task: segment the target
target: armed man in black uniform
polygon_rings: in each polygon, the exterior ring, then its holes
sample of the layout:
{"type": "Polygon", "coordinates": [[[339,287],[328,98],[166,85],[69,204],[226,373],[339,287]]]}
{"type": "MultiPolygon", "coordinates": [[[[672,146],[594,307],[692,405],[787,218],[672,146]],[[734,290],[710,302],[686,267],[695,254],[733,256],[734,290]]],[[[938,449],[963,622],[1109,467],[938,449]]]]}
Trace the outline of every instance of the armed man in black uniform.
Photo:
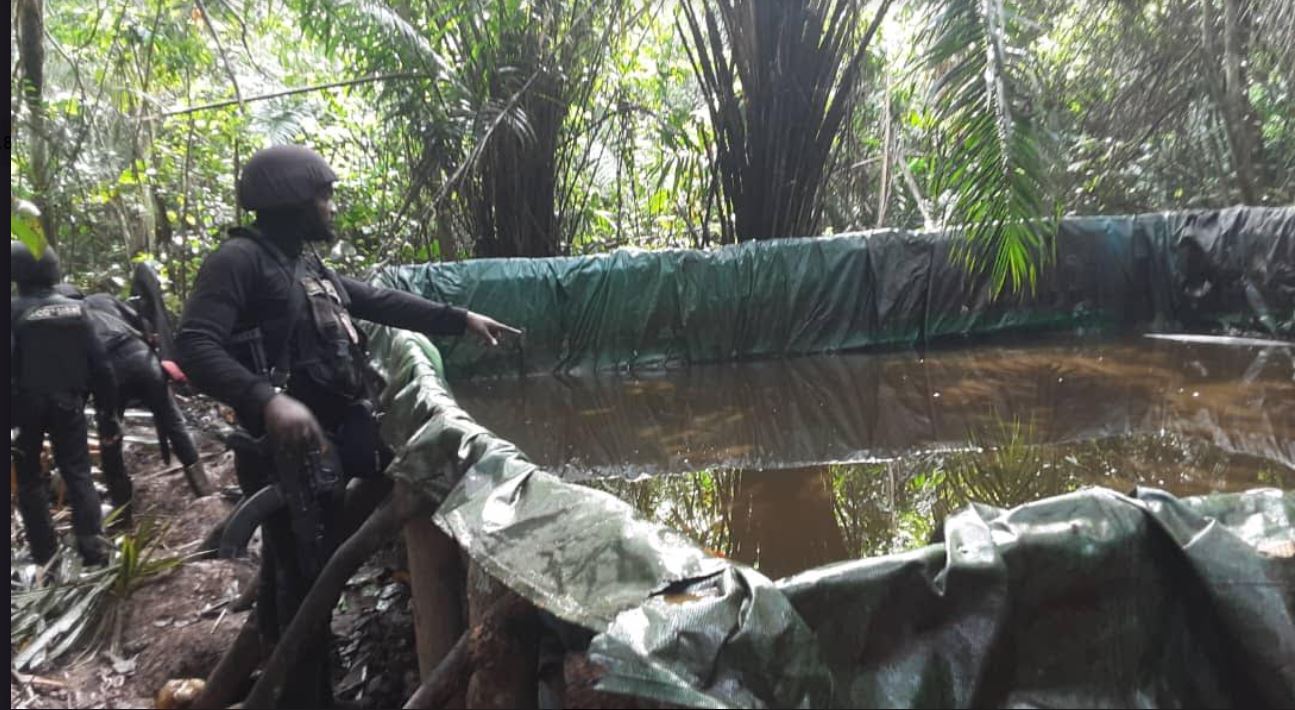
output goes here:
{"type": "MultiPolygon", "coordinates": [[[[108,355],[116,376],[118,405],[121,410],[129,406],[142,405],[152,413],[164,461],[169,463],[169,453],[172,446],[181,463],[190,488],[199,496],[210,495],[213,490],[180,410],[169,388],[169,378],[149,340],[149,325],[131,306],[108,294],[98,293],[84,298],[87,314],[93,323],[96,334],[108,355]]],[[[122,447],[120,441],[101,449],[105,477],[114,508],[128,506],[133,496],[133,486],[125,469],[122,447]]],[[[126,507],[122,519],[129,523],[130,508],[126,507]]]]}
{"type": "MultiPolygon", "coordinates": [[[[337,177],[322,157],[303,146],[277,146],[256,153],[245,166],[237,187],[240,204],[257,215],[253,226],[233,228],[228,239],[204,261],[184,313],[176,341],[182,367],[192,385],[234,408],[240,423],[254,438],[266,435],[276,456],[236,452],[236,472],[245,494],[251,496],[277,476],[280,489],[302,488],[296,475],[316,482],[308,488],[318,505],[324,541],[303,539],[299,518],[285,512],[273,516],[263,524],[262,573],[256,608],[259,629],[270,641],[279,638],[334,546],[340,516],[338,491],[348,478],[379,475],[391,456],[380,443],[373,405],[381,386],[368,364],[363,336],[352,323],[353,317],[428,334],[455,335],[471,332],[493,345],[502,334],[519,332],[484,316],[335,274],[309,249],[312,244],[334,240],[332,187],[337,177]],[[283,471],[283,452],[300,453],[298,460],[314,462],[297,474],[283,471]]],[[[319,642],[293,673],[295,681],[283,699],[285,706],[323,707],[331,703],[326,627],[319,642]]]]}
{"type": "Polygon", "coordinates": [[[13,451],[18,482],[19,509],[35,561],[45,565],[57,552],[57,535],[51,518],[49,488],[40,464],[45,433],[50,433],[55,461],[66,486],[78,552],[88,566],[106,563],[109,548],[102,536],[102,520],[99,497],[92,486],[85,414],[86,394],[93,391],[102,445],[113,445],[120,436],[114,373],[81,303],[57,294],[53,289],[60,279],[59,259],[52,248],[46,247],[38,259],[21,243],[11,241],[11,279],[17,283],[19,296],[11,301],[11,423],[20,430],[13,451]]]}

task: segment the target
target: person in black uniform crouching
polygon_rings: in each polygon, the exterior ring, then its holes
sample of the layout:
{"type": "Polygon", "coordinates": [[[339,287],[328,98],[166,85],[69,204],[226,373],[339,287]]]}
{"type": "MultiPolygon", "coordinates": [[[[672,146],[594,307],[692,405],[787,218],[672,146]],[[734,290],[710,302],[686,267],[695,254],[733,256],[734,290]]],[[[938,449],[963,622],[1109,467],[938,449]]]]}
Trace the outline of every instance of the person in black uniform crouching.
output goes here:
{"type": "MultiPolygon", "coordinates": [[[[337,177],[322,157],[303,146],[276,146],[256,153],[245,166],[236,188],[242,207],[257,214],[253,226],[232,228],[229,238],[203,262],[175,339],[181,366],[194,387],[233,407],[241,424],[254,438],[267,434],[276,451],[310,452],[345,485],[346,478],[377,476],[391,458],[380,442],[373,406],[379,390],[376,374],[369,368],[363,335],[353,324],[352,317],[427,334],[456,335],[471,332],[492,345],[504,334],[520,332],[485,316],[337,275],[325,266],[309,245],[334,239],[332,189],[337,177]]],[[[284,631],[333,547],[340,518],[335,505],[320,501],[326,542],[317,548],[302,542],[287,511],[274,515],[263,524],[262,571],[255,611],[260,632],[272,642],[284,631]]],[[[282,698],[285,706],[324,707],[332,703],[328,661],[327,628],[319,630],[320,640],[293,671],[294,682],[282,698]]],[[[275,463],[236,451],[236,474],[246,496],[267,485],[275,463]]]]}
{"type": "MultiPolygon", "coordinates": [[[[96,334],[108,355],[116,377],[119,417],[126,407],[142,405],[152,413],[164,461],[169,463],[169,452],[172,447],[182,465],[190,488],[198,496],[210,495],[213,490],[181,412],[170,390],[169,378],[148,338],[149,324],[129,305],[111,295],[100,293],[84,296],[74,288],[64,284],[57,289],[70,298],[82,298],[96,334]]],[[[105,477],[113,507],[125,507],[121,520],[129,525],[133,485],[125,468],[121,441],[101,448],[105,477]]]]}
{"type": "Polygon", "coordinates": [[[114,373],[81,303],[54,293],[54,285],[60,280],[59,263],[53,248],[46,247],[39,259],[23,244],[11,241],[11,279],[18,285],[18,297],[11,300],[11,423],[20,430],[13,451],[18,482],[19,509],[34,559],[43,566],[56,554],[58,542],[51,515],[48,483],[41,469],[40,460],[45,433],[50,433],[56,464],[66,485],[78,551],[87,566],[106,563],[109,547],[103,537],[99,496],[92,486],[85,411],[87,393],[93,391],[102,445],[113,445],[120,437],[114,373]]]}

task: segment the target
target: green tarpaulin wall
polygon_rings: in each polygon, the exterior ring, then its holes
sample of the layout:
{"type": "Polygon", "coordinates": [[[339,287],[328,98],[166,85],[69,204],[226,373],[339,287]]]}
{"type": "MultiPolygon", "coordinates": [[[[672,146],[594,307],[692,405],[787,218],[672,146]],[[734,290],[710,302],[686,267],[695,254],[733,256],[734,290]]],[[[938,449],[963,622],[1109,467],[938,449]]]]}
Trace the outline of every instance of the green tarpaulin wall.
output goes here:
{"type": "Polygon", "coordinates": [[[440,340],[450,379],[540,372],[604,370],[818,353],[882,346],[909,346],[946,339],[1052,328],[1235,328],[1295,337],[1295,208],[1235,208],[1222,211],[1065,219],[1058,225],[1054,264],[1040,273],[1035,291],[992,299],[987,279],[969,276],[953,257],[956,235],[888,230],[865,234],[749,243],[713,251],[620,251],[600,256],[538,259],[489,259],[391,269],[378,282],[477,311],[526,328],[526,336],[492,352],[470,341],[440,340]]]}
{"type": "Polygon", "coordinates": [[[750,568],[711,556],[682,535],[644,519],[627,504],[604,493],[563,481],[531,464],[516,447],[485,430],[456,404],[442,375],[604,368],[828,351],[1037,326],[1167,326],[1183,320],[1291,334],[1295,209],[1070,220],[1061,226],[1057,267],[1042,277],[1035,297],[990,305],[982,285],[947,264],[948,238],[895,232],[738,246],[711,254],[672,252],[588,258],[475,262],[389,271],[382,281],[488,313],[529,328],[527,346],[509,355],[487,356],[465,344],[447,348],[446,359],[423,337],[382,327],[369,329],[374,359],[386,377],[384,435],[400,452],[388,472],[443,502],[435,518],[486,570],[544,610],[596,633],[588,650],[609,669],[606,689],[698,707],[1025,706],[1293,706],[1295,693],[1295,497],[1277,489],[1181,500],[1151,489],[1125,495],[1097,488],[1005,510],[974,505],[945,522],[945,543],[898,555],[840,563],[773,582],[750,568]],[[1183,244],[1202,243],[1200,253],[1179,259],[1183,244]]]}

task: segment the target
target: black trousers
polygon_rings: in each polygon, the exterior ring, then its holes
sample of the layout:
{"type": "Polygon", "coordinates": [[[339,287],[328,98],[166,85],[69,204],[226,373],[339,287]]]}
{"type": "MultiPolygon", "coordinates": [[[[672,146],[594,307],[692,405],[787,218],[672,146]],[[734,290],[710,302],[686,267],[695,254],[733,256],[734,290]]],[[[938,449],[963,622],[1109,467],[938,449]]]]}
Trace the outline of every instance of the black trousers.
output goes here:
{"type": "Polygon", "coordinates": [[[10,409],[19,432],[13,452],[18,483],[19,508],[34,559],[41,564],[48,562],[57,550],[57,537],[51,516],[49,481],[41,470],[40,458],[46,433],[50,435],[56,464],[66,485],[68,501],[71,505],[73,526],[83,557],[87,553],[86,540],[102,534],[100,500],[92,485],[85,413],[85,396],[73,393],[46,395],[11,392],[16,402],[10,409]]]}
{"type": "MultiPolygon", "coordinates": [[[[170,390],[167,377],[153,351],[142,341],[131,340],[115,348],[111,354],[114,372],[118,383],[118,400],[122,408],[133,405],[142,405],[152,413],[159,437],[168,442],[183,465],[190,465],[198,461],[198,452],[185,424],[182,414],[170,390]]],[[[118,443],[103,449],[103,468],[113,506],[123,506],[132,500],[133,486],[125,469],[122,446],[118,443]]]]}

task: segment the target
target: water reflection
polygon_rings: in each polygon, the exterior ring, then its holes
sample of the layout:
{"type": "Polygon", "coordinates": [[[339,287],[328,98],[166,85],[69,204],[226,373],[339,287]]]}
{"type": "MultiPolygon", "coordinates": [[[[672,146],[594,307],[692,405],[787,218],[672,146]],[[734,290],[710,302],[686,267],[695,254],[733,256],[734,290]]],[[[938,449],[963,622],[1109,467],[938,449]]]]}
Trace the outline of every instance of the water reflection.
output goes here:
{"type": "Polygon", "coordinates": [[[911,353],[824,356],[772,362],[717,365],[628,377],[467,382],[454,385],[457,399],[478,421],[515,443],[536,462],[567,478],[609,491],[721,555],[755,566],[774,578],[837,560],[889,553],[926,544],[939,532],[943,519],[971,501],[1006,508],[1094,484],[1125,491],[1142,484],[1183,496],[1264,486],[1295,488],[1295,347],[1233,347],[1135,338],[1110,341],[1058,341],[935,352],[922,359],[911,353]]]}
{"type": "Polygon", "coordinates": [[[944,519],[973,501],[1005,509],[1093,484],[1127,492],[1137,485],[1160,487],[1182,496],[1263,486],[1295,488],[1295,471],[1261,458],[1229,453],[1215,446],[1178,437],[1145,435],[1065,444],[1038,444],[1031,440],[1032,426],[1011,420],[990,433],[968,435],[981,450],[924,454],[894,461],[864,464],[835,464],[775,470],[715,469],[629,481],[618,478],[588,480],[583,483],[612,493],[628,501],[646,515],[683,532],[713,552],[756,567],[774,579],[834,561],[893,553],[925,545],[937,538],[944,519]]]}

